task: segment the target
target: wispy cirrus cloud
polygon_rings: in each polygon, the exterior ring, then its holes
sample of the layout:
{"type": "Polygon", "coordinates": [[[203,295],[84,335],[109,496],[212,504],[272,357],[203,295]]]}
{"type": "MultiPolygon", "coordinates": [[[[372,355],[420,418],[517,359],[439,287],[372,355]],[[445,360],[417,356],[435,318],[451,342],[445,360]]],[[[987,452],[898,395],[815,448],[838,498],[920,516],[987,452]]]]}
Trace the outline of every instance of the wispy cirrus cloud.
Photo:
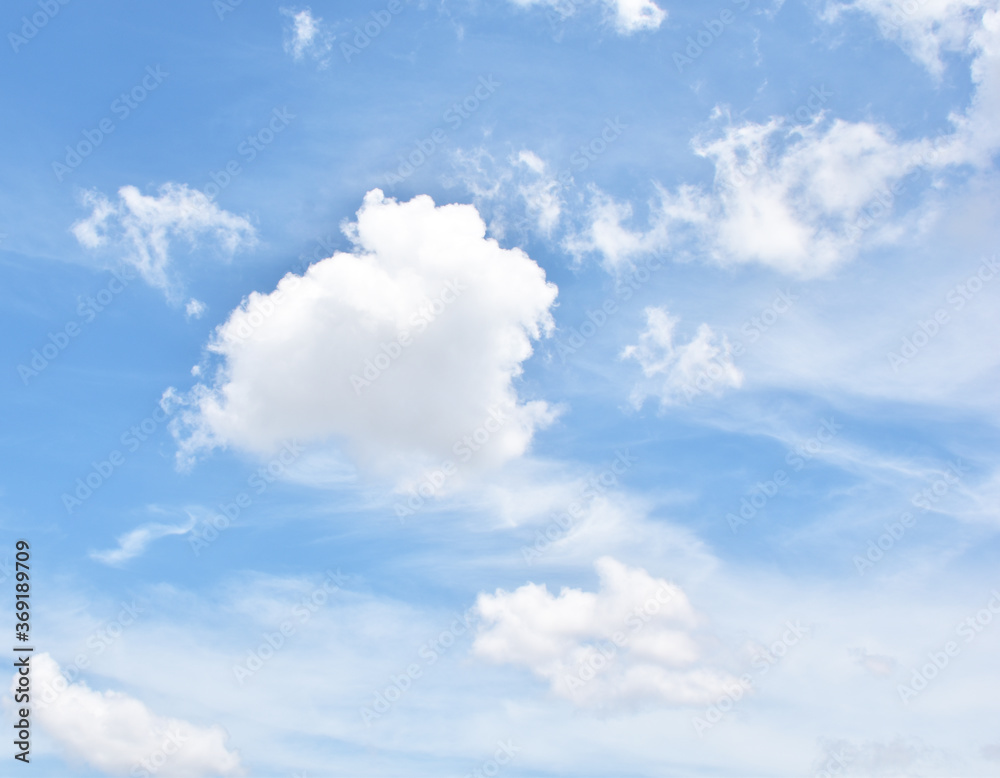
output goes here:
{"type": "Polygon", "coordinates": [[[189,517],[188,521],[178,525],[166,524],[155,522],[142,525],[131,531],[122,535],[117,538],[118,548],[90,552],[90,558],[108,565],[118,565],[143,554],[151,543],[164,537],[186,534],[192,530],[196,523],[195,517],[189,517]]]}

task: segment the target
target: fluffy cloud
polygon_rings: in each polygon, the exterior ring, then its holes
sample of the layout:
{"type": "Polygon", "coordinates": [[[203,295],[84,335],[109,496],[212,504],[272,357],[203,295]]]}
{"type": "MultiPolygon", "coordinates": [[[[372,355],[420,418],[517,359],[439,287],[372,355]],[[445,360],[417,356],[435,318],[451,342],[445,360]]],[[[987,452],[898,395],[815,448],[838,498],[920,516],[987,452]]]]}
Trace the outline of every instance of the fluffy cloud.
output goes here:
{"type": "Polygon", "coordinates": [[[286,440],[341,442],[366,464],[387,472],[410,471],[415,463],[433,463],[467,453],[481,466],[495,465],[525,452],[535,429],[551,421],[554,411],[543,401],[520,402],[513,383],[533,350],[531,341],[553,330],[550,310],[558,290],[545,279],[544,271],[520,249],[506,250],[485,236],[485,226],[474,206],[437,205],[426,195],[401,204],[375,189],[367,194],[356,221],[343,229],[355,246],[353,253],[340,252],[311,266],[303,276],[286,275],[271,294],[252,293],[217,331],[208,349],[223,360],[213,382],[194,387],[180,429],[182,460],[205,448],[223,444],[262,453],[274,450],[286,440]]]}
{"type": "Polygon", "coordinates": [[[227,734],[220,727],[202,728],[185,721],[156,715],[141,702],[123,693],[93,691],[84,682],[66,683],[56,662],[47,653],[32,657],[33,684],[40,689],[49,689],[48,693],[37,696],[33,709],[38,722],[52,739],[56,741],[70,758],[82,760],[95,769],[110,775],[235,776],[244,774],[238,753],[226,748],[227,734]]]}
{"type": "Polygon", "coordinates": [[[887,209],[894,200],[889,187],[922,162],[929,146],[924,143],[897,143],[888,129],[865,122],[855,123],[836,120],[826,126],[821,120],[806,126],[788,127],[774,118],[766,124],[749,123],[729,128],[719,140],[695,143],[695,153],[714,161],[717,194],[710,204],[705,237],[721,262],[758,262],[786,272],[808,276],[822,274],[849,257],[863,231],[870,226],[862,214],[884,194],[887,209]]]}
{"type": "Polygon", "coordinates": [[[699,225],[707,219],[707,207],[704,199],[692,187],[683,187],[676,197],[670,197],[659,187],[660,202],[653,210],[653,225],[646,231],[635,231],[625,225],[632,219],[633,211],[631,204],[618,202],[598,189],[591,189],[591,202],[587,216],[587,226],[583,233],[569,235],[564,241],[564,248],[577,256],[591,251],[599,253],[606,269],[615,274],[631,269],[634,261],[637,257],[654,253],[668,246],[670,242],[670,220],[699,225]]]}
{"type": "Polygon", "coordinates": [[[715,187],[711,193],[688,185],[671,192],[658,187],[658,199],[651,204],[652,224],[645,232],[628,228],[632,206],[615,202],[601,192],[595,192],[585,232],[566,241],[571,251],[598,251],[609,269],[625,266],[637,255],[687,246],[723,265],[757,263],[800,277],[820,276],[852,256],[864,234],[878,234],[882,216],[890,210],[895,197],[890,188],[905,175],[926,162],[932,149],[929,142],[897,143],[888,129],[869,123],[818,120],[808,125],[791,127],[778,118],[763,124],[748,122],[726,128],[718,139],[694,141],[695,153],[715,163],[715,187]]]}
{"type": "Polygon", "coordinates": [[[255,245],[257,233],[246,219],[221,209],[203,193],[181,184],[168,183],[161,188],[158,196],[142,195],[135,186],[124,186],[118,192],[118,199],[113,202],[97,191],[84,194],[84,203],[92,209],[90,216],[75,223],[70,229],[83,246],[93,249],[110,247],[118,250],[125,261],[134,266],[148,283],[163,290],[172,302],[178,299],[180,285],[173,273],[170,243],[179,237],[194,247],[199,237],[206,237],[228,257],[238,250],[255,245]]]}
{"type": "Polygon", "coordinates": [[[638,408],[650,394],[658,395],[663,406],[690,400],[703,392],[718,395],[727,387],[738,388],[743,384],[743,374],[733,363],[730,345],[725,338],[719,343],[713,330],[706,324],[700,325],[694,338],[686,344],[674,344],[675,328],[681,319],[671,316],[664,308],[652,307],[645,310],[647,327],[640,335],[638,344],[627,346],[622,353],[622,358],[638,360],[647,381],[637,386],[632,395],[633,404],[638,408]]]}
{"type": "Polygon", "coordinates": [[[455,172],[448,183],[463,185],[470,193],[477,206],[488,218],[490,234],[502,239],[512,233],[523,237],[530,229],[549,238],[559,223],[563,209],[562,186],[547,163],[531,150],[524,149],[499,161],[482,147],[469,151],[459,150],[453,156],[455,172]]]}
{"type": "MultiPolygon", "coordinates": [[[[658,29],[667,17],[667,13],[652,0],[602,0],[602,4],[605,8],[617,32],[622,35],[627,36],[642,31],[649,31],[658,29]]],[[[563,17],[571,16],[580,0],[512,0],[517,6],[528,7],[539,5],[548,6],[556,13],[563,17]]]]}
{"type": "Polygon", "coordinates": [[[289,21],[285,29],[284,50],[297,61],[302,60],[307,55],[320,61],[331,48],[330,36],[321,30],[322,19],[313,17],[311,10],[307,8],[297,11],[282,7],[281,12],[288,17],[289,21]]]}
{"type": "Polygon", "coordinates": [[[615,16],[615,25],[617,30],[624,35],[629,35],[637,31],[658,29],[668,14],[651,0],[614,0],[613,5],[615,16]]]}
{"type": "Polygon", "coordinates": [[[193,298],[186,304],[185,313],[187,317],[196,319],[201,317],[207,309],[206,303],[193,298]]]}
{"type": "Polygon", "coordinates": [[[490,662],[522,665],[549,682],[554,693],[584,707],[655,702],[677,705],[702,705],[716,700],[736,681],[726,673],[701,666],[703,650],[697,636],[699,620],[684,593],[678,587],[639,568],[631,568],[610,557],[603,557],[594,564],[600,577],[600,590],[594,593],[564,587],[556,597],[543,585],[529,583],[510,593],[500,589],[494,594],[479,594],[475,608],[482,621],[473,646],[475,655],[490,662]]]}

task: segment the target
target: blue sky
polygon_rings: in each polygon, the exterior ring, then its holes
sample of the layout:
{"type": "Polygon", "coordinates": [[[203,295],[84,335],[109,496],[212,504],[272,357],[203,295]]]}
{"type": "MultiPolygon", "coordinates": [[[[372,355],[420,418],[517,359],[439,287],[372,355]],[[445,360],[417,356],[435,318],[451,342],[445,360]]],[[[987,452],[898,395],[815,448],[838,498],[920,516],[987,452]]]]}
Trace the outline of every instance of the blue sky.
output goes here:
{"type": "Polygon", "coordinates": [[[1000,145],[1000,9],[995,0],[817,1],[517,0],[274,5],[200,0],[163,7],[47,0],[4,8],[0,252],[5,464],[0,480],[4,581],[19,538],[32,543],[33,730],[32,775],[507,776],[996,775],[996,653],[1000,645],[998,413],[1000,264],[995,157],[1000,145]]]}

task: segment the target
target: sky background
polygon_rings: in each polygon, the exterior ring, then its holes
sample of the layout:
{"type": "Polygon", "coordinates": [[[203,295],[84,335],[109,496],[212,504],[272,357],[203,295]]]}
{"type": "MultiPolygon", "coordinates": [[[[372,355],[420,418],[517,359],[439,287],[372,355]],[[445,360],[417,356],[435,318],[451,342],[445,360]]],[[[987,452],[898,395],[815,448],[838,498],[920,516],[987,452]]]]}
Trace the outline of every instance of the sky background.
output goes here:
{"type": "Polygon", "coordinates": [[[1,606],[13,625],[15,541],[32,544],[32,763],[16,772],[42,776],[670,776],[997,775],[999,622],[1000,257],[995,156],[1000,147],[1000,8],[995,0],[719,0],[457,0],[295,5],[180,0],[168,5],[19,0],[4,7],[0,137],[0,296],[4,466],[0,472],[1,606]]]}

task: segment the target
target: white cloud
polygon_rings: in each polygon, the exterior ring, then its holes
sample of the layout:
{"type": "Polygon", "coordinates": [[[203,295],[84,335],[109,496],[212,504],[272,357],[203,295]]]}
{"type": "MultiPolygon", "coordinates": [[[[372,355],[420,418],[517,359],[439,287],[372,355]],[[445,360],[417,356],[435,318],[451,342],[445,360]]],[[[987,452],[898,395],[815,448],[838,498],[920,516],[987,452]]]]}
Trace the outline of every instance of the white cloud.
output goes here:
{"type": "MultiPolygon", "coordinates": [[[[608,12],[616,30],[620,35],[627,36],[642,31],[649,31],[658,29],[667,17],[667,13],[652,0],[602,0],[602,4],[608,12]]],[[[554,12],[565,18],[573,14],[575,10],[574,6],[580,4],[583,0],[510,0],[517,5],[523,7],[531,7],[537,5],[549,6],[554,12]]]]}
{"type": "MultiPolygon", "coordinates": [[[[587,216],[588,225],[582,235],[570,235],[564,241],[565,249],[578,256],[589,251],[599,252],[606,270],[616,273],[631,268],[634,258],[652,253],[668,245],[669,239],[666,221],[654,212],[654,225],[645,232],[632,230],[624,224],[632,219],[633,211],[631,204],[618,202],[596,188],[592,192],[592,197],[587,216]]],[[[701,220],[704,207],[696,204],[688,210],[688,220],[701,220]]],[[[692,190],[684,190],[689,196],[692,190]]]]}
{"type": "MultiPolygon", "coordinates": [[[[957,52],[968,58],[975,93],[964,111],[950,114],[951,129],[937,137],[900,142],[889,128],[874,122],[851,122],[819,116],[809,125],[793,126],[783,119],[733,124],[713,139],[695,138],[694,153],[714,163],[715,179],[712,191],[683,185],[673,192],[658,188],[659,198],[652,207],[647,230],[626,227],[632,213],[629,203],[616,203],[598,191],[594,196],[586,228],[564,242],[573,252],[597,251],[609,269],[616,270],[638,255],[660,250],[685,250],[724,265],[756,263],[799,277],[819,277],[853,258],[861,246],[895,242],[910,232],[890,218],[897,198],[892,189],[911,173],[936,173],[949,166],[970,164],[988,170],[1000,145],[1000,11],[997,0],[924,0],[920,3],[899,4],[885,0],[859,0],[853,4],[829,4],[825,17],[830,21],[850,9],[873,15],[886,38],[897,39],[911,55],[937,77],[943,70],[942,52],[957,52]]],[[[724,113],[716,108],[715,119],[724,113]]]]}
{"type": "Polygon", "coordinates": [[[307,8],[297,11],[282,7],[281,12],[291,19],[285,30],[284,50],[297,61],[302,60],[306,55],[321,61],[323,57],[330,49],[332,44],[329,35],[323,32],[321,27],[322,19],[313,17],[311,10],[307,8]]]}
{"type": "Polygon", "coordinates": [[[737,683],[729,674],[702,666],[703,650],[696,633],[700,622],[684,593],[676,586],[639,568],[631,568],[610,557],[603,557],[595,563],[600,579],[600,590],[594,593],[564,587],[556,597],[543,585],[529,583],[511,592],[478,595],[476,610],[482,621],[472,649],[478,657],[492,662],[522,665],[550,683],[553,692],[582,706],[641,703],[652,701],[675,705],[708,704],[726,693],[726,688],[737,683]]]}
{"type": "Polygon", "coordinates": [[[830,3],[825,16],[832,21],[848,10],[869,14],[876,22],[881,33],[887,39],[897,41],[914,60],[921,64],[938,80],[945,71],[943,53],[957,53],[970,59],[970,74],[975,90],[969,105],[964,112],[953,114],[950,118],[955,128],[954,132],[943,136],[948,142],[940,162],[956,164],[968,163],[989,169],[992,155],[1000,146],[1000,14],[1000,4],[995,0],[927,0],[900,4],[890,0],[857,0],[850,4],[830,3]]]}
{"type": "Polygon", "coordinates": [[[155,522],[143,525],[117,538],[119,548],[102,551],[94,551],[90,553],[91,558],[109,565],[116,565],[143,554],[149,544],[158,539],[172,535],[183,535],[190,531],[197,521],[192,516],[189,521],[179,525],[169,525],[155,522]]]}
{"type": "MultiPolygon", "coordinates": [[[[238,753],[226,748],[226,732],[220,727],[202,728],[183,720],[158,716],[138,700],[117,691],[100,692],[92,690],[83,682],[66,683],[56,662],[46,652],[32,657],[32,682],[36,688],[61,692],[36,695],[33,711],[37,721],[70,758],[82,760],[95,769],[110,775],[235,776],[244,774],[238,753]]],[[[18,680],[15,674],[12,689],[18,680]]]]}
{"type": "Polygon", "coordinates": [[[687,401],[702,393],[719,394],[726,388],[739,388],[743,381],[743,374],[733,363],[730,345],[724,336],[720,344],[713,330],[706,324],[700,325],[694,338],[686,344],[674,344],[675,329],[680,320],[658,306],[645,309],[647,325],[639,337],[639,343],[625,347],[621,357],[638,361],[647,380],[636,387],[632,395],[633,404],[638,408],[650,394],[658,395],[663,406],[687,401]]]}
{"type": "Polygon", "coordinates": [[[520,402],[513,382],[532,353],[532,340],[552,331],[550,310],[558,290],[545,280],[545,273],[523,250],[504,250],[485,236],[485,225],[473,205],[436,205],[427,195],[400,204],[376,189],[367,194],[355,222],[343,228],[356,247],[352,253],[340,252],[310,267],[304,276],[286,275],[271,294],[252,293],[218,330],[208,348],[224,361],[212,384],[198,384],[188,397],[192,405],[176,433],[181,441],[180,459],[185,462],[200,449],[224,444],[261,453],[274,450],[285,440],[341,443],[368,466],[384,472],[412,472],[415,465],[455,458],[464,437],[474,436],[475,463],[488,467],[523,454],[536,430],[555,416],[544,401],[520,402]]]}
{"type": "Polygon", "coordinates": [[[992,3],[993,8],[983,14],[981,24],[973,33],[970,40],[970,48],[976,55],[971,67],[971,74],[976,91],[969,109],[964,117],[957,120],[960,135],[971,162],[985,167],[991,163],[990,157],[1000,146],[1000,12],[997,8],[997,3],[992,3]]]}
{"type": "Polygon", "coordinates": [[[71,229],[78,241],[87,248],[113,247],[119,250],[124,260],[135,267],[149,284],[163,290],[171,301],[177,301],[180,284],[174,277],[171,253],[171,240],[182,237],[194,248],[200,236],[206,236],[228,257],[238,250],[255,245],[257,233],[246,219],[221,209],[203,193],[181,184],[168,183],[160,188],[159,196],[142,195],[135,186],[124,186],[118,192],[118,200],[113,202],[97,191],[85,193],[83,202],[92,209],[90,216],[75,223],[71,229]]]}
{"type": "Polygon", "coordinates": [[[896,143],[889,129],[865,122],[855,123],[836,120],[826,127],[822,121],[790,129],[774,118],[766,124],[747,123],[728,129],[721,139],[695,143],[696,154],[714,161],[717,193],[711,205],[706,236],[719,262],[758,262],[783,271],[806,276],[823,274],[852,255],[862,231],[858,223],[862,209],[919,163],[927,149],[927,143],[896,143]]]}
{"type": "Polygon", "coordinates": [[[456,172],[449,182],[460,184],[468,190],[481,212],[489,215],[489,233],[502,239],[512,230],[516,235],[523,235],[532,229],[549,238],[558,225],[563,212],[562,186],[547,163],[531,150],[523,149],[499,162],[482,147],[470,151],[459,150],[453,156],[456,172]]]}
{"type": "Polygon", "coordinates": [[[651,0],[613,0],[612,4],[614,8],[616,29],[623,35],[629,35],[638,31],[658,29],[667,17],[667,13],[651,0]]]}
{"type": "Polygon", "coordinates": [[[200,318],[207,309],[206,303],[193,298],[190,299],[185,308],[185,313],[188,318],[200,318]]]}
{"type": "Polygon", "coordinates": [[[533,217],[540,232],[549,236],[559,220],[562,207],[559,191],[561,186],[550,173],[545,162],[529,150],[521,150],[515,160],[519,166],[526,168],[534,174],[533,180],[519,184],[518,191],[525,204],[529,216],[533,217]]]}
{"type": "Polygon", "coordinates": [[[595,192],[585,232],[566,241],[570,251],[598,251],[609,270],[627,266],[636,256],[660,250],[677,249],[693,241],[694,250],[721,265],[759,263],[796,276],[810,277],[824,274],[853,255],[862,235],[879,236],[880,221],[869,212],[886,213],[892,206],[891,186],[921,163],[930,148],[929,142],[897,143],[888,129],[873,124],[818,120],[807,126],[790,127],[778,118],[763,124],[748,122],[726,128],[722,136],[710,141],[699,139],[694,142],[695,153],[714,162],[715,186],[712,193],[690,186],[681,186],[673,193],[658,187],[658,200],[651,204],[650,227],[645,231],[631,229],[624,225],[632,216],[631,206],[595,192]]]}
{"type": "Polygon", "coordinates": [[[922,0],[900,4],[897,0],[853,0],[849,4],[838,1],[828,4],[825,15],[831,22],[847,11],[857,11],[874,17],[883,36],[899,42],[914,59],[922,64],[937,78],[944,72],[944,64],[941,58],[943,51],[962,51],[976,23],[976,11],[995,5],[991,0],[922,0]]]}

